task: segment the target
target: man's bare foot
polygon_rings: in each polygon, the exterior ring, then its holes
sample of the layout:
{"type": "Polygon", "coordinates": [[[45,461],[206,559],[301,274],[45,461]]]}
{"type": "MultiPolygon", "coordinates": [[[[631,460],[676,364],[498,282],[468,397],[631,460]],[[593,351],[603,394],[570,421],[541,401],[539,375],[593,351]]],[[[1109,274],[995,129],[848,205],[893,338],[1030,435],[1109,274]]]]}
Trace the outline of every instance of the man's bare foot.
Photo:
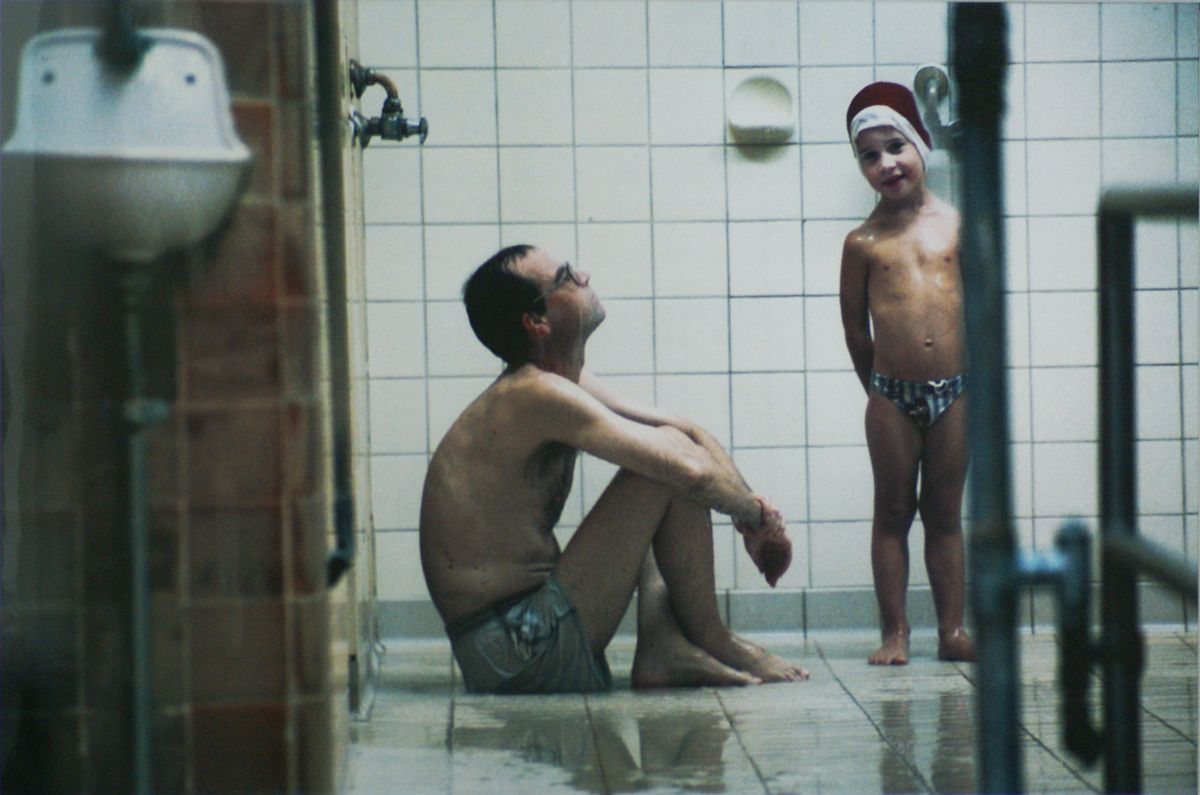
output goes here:
{"type": "Polygon", "coordinates": [[[727,666],[680,635],[669,634],[658,636],[647,642],[639,637],[631,673],[631,688],[695,687],[704,686],[741,686],[761,684],[760,678],[727,666]]]}
{"type": "Polygon", "coordinates": [[[807,680],[810,675],[808,671],[729,631],[725,627],[721,627],[702,643],[702,647],[723,663],[760,679],[764,682],[787,682],[807,680]]]}
{"type": "Polygon", "coordinates": [[[951,661],[976,662],[977,658],[973,642],[962,626],[945,633],[939,631],[938,660],[951,661]]]}
{"type": "Polygon", "coordinates": [[[870,656],[868,662],[872,665],[906,665],[909,660],[909,633],[901,631],[885,637],[883,644],[870,656]]]}

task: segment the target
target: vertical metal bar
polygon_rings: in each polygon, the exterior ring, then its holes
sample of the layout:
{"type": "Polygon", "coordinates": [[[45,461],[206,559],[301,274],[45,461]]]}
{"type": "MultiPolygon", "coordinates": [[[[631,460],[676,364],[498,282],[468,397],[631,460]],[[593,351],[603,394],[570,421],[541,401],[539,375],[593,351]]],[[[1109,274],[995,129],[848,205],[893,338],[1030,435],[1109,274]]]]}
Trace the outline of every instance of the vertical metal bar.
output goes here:
{"type": "MultiPolygon", "coordinates": [[[[1100,463],[1101,531],[1103,535],[1136,535],[1136,473],[1134,353],[1133,215],[1125,210],[1109,210],[1102,205],[1098,221],[1100,304],[1099,308],[1101,415],[1100,463]]],[[[1142,642],[1138,619],[1136,568],[1116,554],[1106,544],[1102,554],[1102,639],[1104,682],[1104,750],[1106,791],[1124,793],[1141,791],[1139,685],[1142,663],[1142,642]]]]}
{"type": "Polygon", "coordinates": [[[961,125],[962,202],[961,255],[964,273],[965,316],[971,376],[969,423],[971,450],[971,589],[978,654],[978,786],[983,793],[1015,793],[1024,789],[1018,729],[1019,699],[1019,663],[1015,629],[1018,568],[1011,512],[1006,364],[1006,325],[1000,135],[1007,53],[1007,26],[1004,6],[997,4],[956,4],[952,8],[952,61],[957,84],[961,125]]]}

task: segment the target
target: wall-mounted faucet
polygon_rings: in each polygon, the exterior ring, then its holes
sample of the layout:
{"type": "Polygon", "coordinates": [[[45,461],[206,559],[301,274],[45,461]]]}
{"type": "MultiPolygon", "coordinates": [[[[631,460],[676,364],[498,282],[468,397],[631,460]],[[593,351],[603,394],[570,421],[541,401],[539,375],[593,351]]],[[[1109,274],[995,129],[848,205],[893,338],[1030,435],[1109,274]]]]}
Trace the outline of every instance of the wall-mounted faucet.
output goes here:
{"type": "Polygon", "coordinates": [[[428,124],[424,116],[415,121],[406,118],[394,82],[386,76],[351,60],[349,66],[349,76],[356,97],[361,98],[367,87],[374,85],[382,85],[387,93],[380,116],[368,118],[354,109],[350,115],[354,137],[364,149],[373,137],[378,136],[387,140],[402,140],[413,135],[419,135],[419,143],[423,144],[428,134],[428,124]]]}
{"type": "Polygon", "coordinates": [[[919,68],[914,78],[913,91],[922,111],[922,118],[937,148],[951,149],[954,141],[958,134],[960,125],[958,121],[943,123],[940,116],[939,107],[942,100],[948,96],[950,88],[949,78],[943,67],[933,64],[928,64],[919,68]]]}

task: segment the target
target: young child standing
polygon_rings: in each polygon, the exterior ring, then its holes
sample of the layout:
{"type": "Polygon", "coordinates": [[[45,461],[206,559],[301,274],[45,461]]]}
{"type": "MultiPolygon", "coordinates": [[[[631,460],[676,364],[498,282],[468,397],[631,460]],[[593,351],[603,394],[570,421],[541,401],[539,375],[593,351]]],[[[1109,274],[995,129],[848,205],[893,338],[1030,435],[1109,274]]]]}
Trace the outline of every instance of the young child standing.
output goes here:
{"type": "Polygon", "coordinates": [[[927,189],[925,168],[932,143],[909,89],[896,83],[876,82],[859,91],[847,110],[847,130],[861,172],[880,198],[870,216],[844,239],[839,295],[845,339],[856,372],[868,396],[865,425],[874,482],[871,560],[881,623],[882,645],[868,660],[875,665],[902,665],[908,663],[910,627],[905,610],[909,567],[908,532],[918,510],[925,528],[925,559],[938,621],[938,658],[945,660],[975,660],[974,647],[964,628],[964,548],[961,507],[968,460],[964,363],[965,343],[962,315],[962,281],[958,250],[959,213],[927,189]]]}

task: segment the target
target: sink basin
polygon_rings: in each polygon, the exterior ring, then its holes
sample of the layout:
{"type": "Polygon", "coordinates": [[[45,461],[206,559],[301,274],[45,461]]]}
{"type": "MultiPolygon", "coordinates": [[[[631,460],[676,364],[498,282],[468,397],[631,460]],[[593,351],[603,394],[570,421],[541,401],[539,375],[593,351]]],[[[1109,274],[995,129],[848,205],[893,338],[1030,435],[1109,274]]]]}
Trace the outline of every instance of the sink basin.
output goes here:
{"type": "Polygon", "coordinates": [[[144,29],[138,32],[151,43],[139,66],[129,74],[110,70],[97,55],[98,29],[67,29],[42,34],[30,40],[22,52],[16,128],[3,149],[6,169],[26,163],[41,210],[48,210],[54,233],[115,259],[144,262],[203,240],[230,211],[243,186],[251,153],[234,131],[221,57],[210,41],[193,32],[168,29],[144,29]]]}

